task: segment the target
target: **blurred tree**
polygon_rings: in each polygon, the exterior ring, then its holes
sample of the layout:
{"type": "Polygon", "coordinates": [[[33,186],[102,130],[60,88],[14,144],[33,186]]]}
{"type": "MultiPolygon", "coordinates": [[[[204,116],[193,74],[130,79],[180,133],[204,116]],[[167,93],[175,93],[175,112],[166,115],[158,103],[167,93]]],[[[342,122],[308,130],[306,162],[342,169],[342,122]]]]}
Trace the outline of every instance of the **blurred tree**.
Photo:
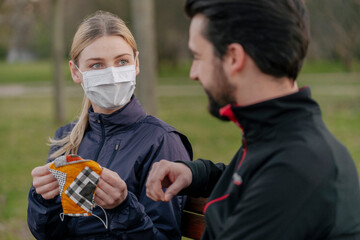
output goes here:
{"type": "MultiPolygon", "coordinates": [[[[354,59],[360,59],[360,0],[305,0],[310,12],[312,40],[309,51],[308,60],[328,59],[340,61],[350,70],[354,59]]],[[[2,0],[0,12],[0,57],[4,58],[7,51],[8,60],[14,58],[9,56],[23,56],[43,58],[49,58],[51,54],[51,43],[52,21],[51,0],[2,0]]],[[[159,0],[152,0],[156,10],[155,19],[155,44],[162,47],[157,49],[157,59],[160,63],[165,62],[175,65],[189,60],[190,56],[187,47],[189,19],[184,15],[183,8],[184,0],[177,1],[159,0]]],[[[134,31],[134,23],[131,19],[130,5],[134,0],[77,0],[75,1],[67,1],[65,8],[65,33],[65,52],[68,53],[71,45],[72,39],[78,25],[84,17],[100,9],[116,14],[126,21],[130,28],[134,31]]],[[[134,18],[143,18],[140,13],[135,13],[134,18]]]]}
{"type": "Polygon", "coordinates": [[[352,63],[355,58],[360,58],[360,30],[359,26],[360,20],[360,0],[307,0],[306,2],[310,13],[311,25],[312,41],[310,47],[309,58],[316,59],[327,59],[340,60],[346,69],[350,71],[352,70],[352,63]]]}
{"type": "Polygon", "coordinates": [[[160,62],[165,61],[169,63],[174,66],[178,64],[188,60],[190,56],[188,49],[187,43],[188,39],[188,35],[189,19],[185,15],[184,11],[182,10],[184,6],[184,1],[173,1],[169,2],[168,0],[156,0],[155,3],[157,13],[156,16],[156,26],[157,30],[156,39],[158,46],[162,46],[158,50],[159,58],[160,62]]]}
{"type": "Polygon", "coordinates": [[[11,63],[15,62],[30,61],[35,59],[35,55],[33,51],[30,46],[31,41],[33,36],[34,16],[34,5],[38,1],[32,0],[8,0],[4,3],[9,9],[9,22],[8,22],[11,27],[11,34],[9,46],[6,58],[7,62],[11,63]]]}
{"type": "Polygon", "coordinates": [[[155,33],[154,4],[153,0],[131,0],[131,7],[133,30],[140,54],[139,53],[140,65],[140,73],[137,79],[137,86],[136,90],[137,96],[148,114],[156,115],[157,109],[155,88],[156,90],[156,83],[157,57],[157,53],[155,39],[155,33]]]}
{"type": "Polygon", "coordinates": [[[65,104],[64,75],[64,71],[63,67],[64,59],[64,16],[65,0],[53,0],[53,17],[54,15],[53,24],[53,33],[52,37],[53,53],[53,72],[54,86],[55,120],[58,123],[63,123],[65,119],[65,104]]]}

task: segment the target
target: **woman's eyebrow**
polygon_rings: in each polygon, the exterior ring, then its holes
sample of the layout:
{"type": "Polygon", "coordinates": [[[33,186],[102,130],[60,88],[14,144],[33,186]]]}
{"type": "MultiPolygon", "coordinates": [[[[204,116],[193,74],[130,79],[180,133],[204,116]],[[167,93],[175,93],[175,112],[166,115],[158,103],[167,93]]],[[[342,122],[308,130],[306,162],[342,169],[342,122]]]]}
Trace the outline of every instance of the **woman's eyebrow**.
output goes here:
{"type": "Polygon", "coordinates": [[[85,62],[92,61],[100,61],[105,59],[96,57],[94,58],[90,58],[85,60],[85,62]]]}
{"type": "Polygon", "coordinates": [[[119,55],[118,55],[115,57],[113,58],[115,59],[125,56],[131,56],[133,55],[128,53],[124,53],[119,55]]]}
{"type": "MultiPolygon", "coordinates": [[[[85,62],[94,61],[100,61],[104,60],[104,58],[96,57],[92,57],[94,58],[89,58],[85,60],[85,62]]],[[[117,59],[122,57],[125,56],[132,56],[132,54],[128,53],[122,53],[124,54],[120,54],[114,57],[113,59],[117,59]]]]}

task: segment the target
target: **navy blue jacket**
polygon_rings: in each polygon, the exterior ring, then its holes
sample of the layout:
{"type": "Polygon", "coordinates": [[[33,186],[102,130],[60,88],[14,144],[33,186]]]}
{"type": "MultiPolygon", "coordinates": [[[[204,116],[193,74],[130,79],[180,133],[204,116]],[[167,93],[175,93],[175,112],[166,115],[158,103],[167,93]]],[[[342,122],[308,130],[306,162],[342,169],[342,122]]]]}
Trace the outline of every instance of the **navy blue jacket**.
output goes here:
{"type": "MultiPolygon", "coordinates": [[[[153,163],[165,158],[173,161],[181,159],[191,160],[192,156],[191,146],[186,137],[178,132],[171,126],[152,116],[146,114],[137,99],[133,97],[130,103],[123,108],[109,115],[99,114],[89,109],[89,126],[79,147],[78,154],[85,159],[91,159],[97,161],[100,165],[118,173],[121,178],[126,182],[128,190],[128,196],[124,202],[117,207],[106,211],[110,226],[106,229],[101,221],[94,216],[84,217],[72,217],[66,216],[63,222],[58,215],[63,212],[59,196],[51,200],[45,200],[31,187],[29,194],[28,217],[28,225],[34,236],[38,239],[138,239],[146,240],[151,239],[181,239],[180,224],[184,198],[180,196],[169,202],[155,202],[146,197],[146,179],[153,163]]],[[[71,131],[75,123],[74,122],[56,130],[55,139],[62,138],[71,131]]],[[[105,220],[104,212],[97,206],[92,213],[105,220]]],[[[49,155],[56,150],[56,147],[51,147],[49,155]]]]}

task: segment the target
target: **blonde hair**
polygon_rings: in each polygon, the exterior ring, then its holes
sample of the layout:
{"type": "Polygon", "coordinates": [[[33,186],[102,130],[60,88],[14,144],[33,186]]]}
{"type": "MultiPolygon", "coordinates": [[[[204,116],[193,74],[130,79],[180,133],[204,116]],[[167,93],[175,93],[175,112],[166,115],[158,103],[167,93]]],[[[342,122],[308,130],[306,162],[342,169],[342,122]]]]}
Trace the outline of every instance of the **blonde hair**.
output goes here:
{"type": "MultiPolygon", "coordinates": [[[[74,36],[70,52],[70,59],[77,65],[79,65],[79,57],[84,48],[85,48],[97,39],[103,36],[120,36],[128,43],[133,50],[135,56],[136,56],[137,48],[135,40],[132,34],[126,25],[125,22],[115,15],[108,12],[98,11],[97,12],[83,20],[74,36]]],[[[50,139],[50,146],[59,146],[60,148],[49,156],[51,158],[55,158],[61,155],[73,154],[77,154],[78,149],[88,125],[88,110],[91,105],[90,100],[84,95],[81,112],[77,122],[71,132],[65,137],[61,139],[50,139]]]]}

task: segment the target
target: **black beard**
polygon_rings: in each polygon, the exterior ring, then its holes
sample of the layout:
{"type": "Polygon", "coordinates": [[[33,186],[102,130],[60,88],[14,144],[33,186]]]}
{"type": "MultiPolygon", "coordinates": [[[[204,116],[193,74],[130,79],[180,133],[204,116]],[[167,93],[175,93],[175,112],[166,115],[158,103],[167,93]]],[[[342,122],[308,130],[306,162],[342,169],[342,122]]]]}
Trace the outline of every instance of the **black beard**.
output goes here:
{"type": "Polygon", "coordinates": [[[236,102],[235,101],[233,97],[232,98],[234,90],[235,92],[235,87],[231,85],[230,84],[227,78],[221,65],[221,60],[217,58],[214,62],[213,75],[213,79],[218,82],[216,86],[218,88],[216,92],[217,92],[215,97],[209,91],[205,89],[205,91],[208,97],[209,101],[208,109],[211,115],[223,121],[231,121],[227,118],[229,117],[221,116],[220,113],[220,109],[228,104],[232,104],[236,102]]]}
{"type": "Polygon", "coordinates": [[[220,115],[220,109],[226,105],[219,105],[209,93],[207,93],[207,94],[209,101],[208,110],[211,115],[223,121],[230,121],[227,117],[220,115]]]}

